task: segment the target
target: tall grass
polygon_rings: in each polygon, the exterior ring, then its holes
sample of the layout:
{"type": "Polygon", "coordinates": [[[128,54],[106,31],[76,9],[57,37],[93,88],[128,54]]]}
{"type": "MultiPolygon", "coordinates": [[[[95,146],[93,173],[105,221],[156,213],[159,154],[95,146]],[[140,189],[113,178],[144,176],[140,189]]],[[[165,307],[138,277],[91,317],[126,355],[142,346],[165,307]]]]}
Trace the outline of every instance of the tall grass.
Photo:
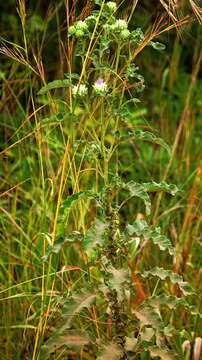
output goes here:
{"type": "Polygon", "coordinates": [[[148,359],[157,356],[163,359],[199,359],[201,342],[200,325],[200,298],[201,256],[199,252],[201,227],[201,149],[200,144],[201,88],[200,71],[202,55],[200,47],[201,28],[194,21],[194,14],[201,23],[201,9],[193,1],[181,3],[160,1],[155,8],[146,2],[134,1],[128,6],[127,1],[117,1],[118,9],[114,14],[107,11],[104,0],[86,4],[76,1],[59,2],[45,10],[27,8],[24,0],[18,0],[17,14],[4,13],[6,24],[2,30],[1,109],[2,151],[0,207],[2,232],[1,279],[1,351],[5,359],[37,359],[41,357],[53,359],[102,359],[148,359]],[[104,34],[103,25],[110,25],[114,15],[126,21],[130,32],[135,31],[136,43],[130,34],[121,37],[119,30],[111,39],[111,32],[104,34]],[[97,11],[85,37],[69,29],[88,17],[90,11],[97,11]],[[180,191],[173,199],[160,190],[173,191],[164,181],[177,185],[180,191]],[[153,193],[149,195],[152,201],[151,214],[145,213],[144,202],[148,206],[147,190],[153,193]],[[88,95],[80,95],[81,83],[88,87],[88,95]],[[93,87],[99,78],[106,88],[93,87]],[[161,226],[164,237],[159,240],[157,226],[161,226]],[[160,317],[156,307],[163,306],[160,317]],[[186,281],[190,283],[196,295],[191,295],[192,291],[186,281]],[[170,146],[170,153],[166,152],[167,142],[170,146]],[[190,294],[185,302],[182,295],[190,294]],[[155,244],[166,250],[162,253],[155,244]],[[137,199],[127,201],[134,194],[137,199]],[[177,259],[171,260],[175,250],[177,259]],[[143,229],[146,219],[149,227],[143,229]],[[130,67],[134,62],[139,68],[130,67]],[[167,241],[165,246],[160,241],[167,241]]]}

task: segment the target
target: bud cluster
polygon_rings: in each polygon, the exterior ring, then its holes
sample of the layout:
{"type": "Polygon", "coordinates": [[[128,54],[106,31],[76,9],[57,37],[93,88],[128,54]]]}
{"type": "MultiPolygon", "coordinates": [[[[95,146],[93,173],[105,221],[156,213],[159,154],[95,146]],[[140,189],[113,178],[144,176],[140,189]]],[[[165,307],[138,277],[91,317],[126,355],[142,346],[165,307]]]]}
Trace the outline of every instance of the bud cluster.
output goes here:
{"type": "Polygon", "coordinates": [[[72,88],[72,92],[75,97],[77,96],[82,97],[86,95],[87,95],[88,89],[86,85],[84,84],[79,84],[81,85],[77,85],[72,88]]]}
{"type": "MultiPolygon", "coordinates": [[[[108,90],[108,86],[106,82],[102,79],[101,78],[97,80],[96,80],[93,86],[94,91],[96,95],[100,96],[104,96],[107,94],[108,90]]],[[[81,85],[77,85],[72,88],[72,92],[74,97],[83,97],[87,95],[88,93],[88,89],[86,85],[84,84],[79,84],[81,85]]]]}
{"type": "Polygon", "coordinates": [[[106,3],[106,6],[108,10],[112,13],[113,13],[117,10],[117,6],[115,2],[111,1],[110,1],[106,3]]]}
{"type": "Polygon", "coordinates": [[[79,21],[73,25],[69,27],[69,28],[68,32],[69,36],[74,35],[79,38],[80,37],[81,37],[85,36],[88,30],[88,26],[86,22],[87,21],[80,21],[82,20],[79,21]]]}
{"type": "Polygon", "coordinates": [[[107,24],[104,26],[105,30],[109,33],[115,34],[119,39],[123,39],[124,40],[128,38],[129,38],[130,34],[131,34],[129,30],[128,29],[128,25],[126,21],[122,19],[118,19],[112,24],[111,25],[107,24]]]}

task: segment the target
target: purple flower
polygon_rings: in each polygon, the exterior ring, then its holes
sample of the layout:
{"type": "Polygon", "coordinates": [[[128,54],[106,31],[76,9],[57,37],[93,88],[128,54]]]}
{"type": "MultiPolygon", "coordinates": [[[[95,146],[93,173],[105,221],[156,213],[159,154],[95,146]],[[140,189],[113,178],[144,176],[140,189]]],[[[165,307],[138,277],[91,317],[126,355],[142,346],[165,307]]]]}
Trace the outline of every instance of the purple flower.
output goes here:
{"type": "Polygon", "coordinates": [[[94,89],[97,95],[103,96],[106,95],[107,91],[108,93],[108,86],[107,84],[103,79],[99,78],[100,79],[96,80],[93,86],[94,89]]]}
{"type": "Polygon", "coordinates": [[[98,79],[95,83],[98,85],[102,85],[104,82],[104,80],[100,78],[101,79],[98,79]]]}

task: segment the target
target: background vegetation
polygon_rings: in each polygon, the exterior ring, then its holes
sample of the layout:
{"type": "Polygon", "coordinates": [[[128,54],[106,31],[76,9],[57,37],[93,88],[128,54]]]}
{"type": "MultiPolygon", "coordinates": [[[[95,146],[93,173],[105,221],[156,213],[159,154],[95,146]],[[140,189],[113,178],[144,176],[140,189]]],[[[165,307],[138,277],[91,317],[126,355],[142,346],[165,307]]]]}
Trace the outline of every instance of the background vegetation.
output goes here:
{"type": "MultiPolygon", "coordinates": [[[[79,102],[75,110],[75,118],[68,117],[60,119],[72,99],[67,88],[56,89],[45,94],[39,90],[53,80],[64,79],[67,73],[82,73],[82,64],[75,55],[75,40],[68,37],[68,27],[77,20],[85,19],[93,2],[79,1],[16,1],[8,0],[0,5],[1,62],[0,73],[0,131],[1,147],[0,179],[1,239],[0,274],[1,329],[0,352],[7,359],[37,359],[41,346],[50,336],[54,326],[61,320],[60,307],[63,297],[85,286],[86,274],[89,270],[86,257],[78,244],[63,246],[58,256],[46,263],[44,259],[52,242],[52,233],[58,239],[60,235],[60,219],[56,221],[59,202],[84,189],[99,190],[102,184],[99,178],[91,174],[90,169],[95,166],[84,152],[86,148],[78,148],[76,140],[81,139],[86,110],[79,102]],[[74,137],[76,149],[72,147],[73,142],[67,147],[69,137],[74,137]]],[[[176,252],[176,261],[173,265],[169,256],[161,252],[152,244],[142,250],[132,249],[132,263],[134,273],[160,266],[173,270],[192,286],[196,294],[189,297],[189,305],[200,311],[201,303],[201,263],[202,259],[201,244],[201,177],[202,173],[201,128],[202,105],[201,94],[202,89],[201,70],[202,53],[201,46],[201,16],[200,2],[186,1],[122,1],[118,0],[118,18],[130,19],[129,30],[140,27],[145,35],[162,32],[155,40],[166,45],[165,50],[157,51],[151,46],[140,47],[135,62],[144,78],[145,91],[138,93],[133,81],[127,86],[131,95],[140,99],[139,104],[127,103],[127,120],[121,128],[128,131],[137,130],[149,131],[162,138],[171,148],[170,155],[157,145],[143,141],[125,142],[119,148],[118,158],[113,159],[111,172],[116,171],[117,162],[119,174],[125,182],[133,180],[142,183],[153,181],[158,183],[165,181],[176,185],[181,191],[173,198],[161,193],[151,193],[152,207],[150,222],[153,226],[160,226],[163,234],[170,238],[176,252]]],[[[164,310],[165,323],[177,329],[169,346],[180,354],[182,359],[200,359],[201,333],[200,315],[192,316],[184,310],[164,310]]],[[[81,202],[70,213],[64,229],[69,233],[76,231],[86,233],[99,211],[90,201],[81,202]]],[[[154,287],[158,286],[157,294],[180,295],[179,288],[168,281],[142,280],[134,295],[132,308],[141,303],[141,288],[145,297],[152,294],[154,287]]],[[[93,346],[89,351],[85,346],[78,352],[64,347],[51,355],[49,359],[96,359],[93,346]]],[[[145,219],[144,208],[140,201],[128,203],[121,211],[121,226],[133,222],[135,217],[145,219]]],[[[93,305],[82,314],[96,323],[103,310],[97,311],[93,305]]],[[[141,350],[134,359],[149,359],[152,354],[141,350]]],[[[81,319],[77,319],[76,328],[82,327],[81,319]]],[[[94,268],[92,274],[96,279],[100,276],[94,268]]],[[[103,331],[96,324],[94,332],[103,331]]],[[[85,140],[89,138],[90,134],[85,133],[85,140]]],[[[94,66],[89,63],[88,69],[94,66]]]]}

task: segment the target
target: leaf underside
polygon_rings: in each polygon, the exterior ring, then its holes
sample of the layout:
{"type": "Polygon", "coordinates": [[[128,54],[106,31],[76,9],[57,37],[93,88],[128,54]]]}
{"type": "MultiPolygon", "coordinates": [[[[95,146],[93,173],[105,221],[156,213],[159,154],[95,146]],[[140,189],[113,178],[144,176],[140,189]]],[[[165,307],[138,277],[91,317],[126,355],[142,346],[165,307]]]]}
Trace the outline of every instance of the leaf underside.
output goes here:
{"type": "Polygon", "coordinates": [[[123,136],[120,138],[120,142],[124,142],[130,140],[139,140],[146,141],[157,144],[163,147],[164,148],[170,153],[170,149],[169,147],[162,138],[157,136],[153,133],[148,131],[136,130],[138,131],[131,131],[129,135],[123,136]]]}
{"type": "Polygon", "coordinates": [[[161,250],[165,251],[166,250],[168,251],[170,255],[175,257],[175,250],[172,245],[170,240],[165,236],[160,234],[160,228],[153,228],[147,224],[148,223],[144,220],[137,219],[133,224],[134,225],[127,225],[126,230],[130,236],[134,234],[134,233],[138,236],[143,236],[143,238],[147,241],[152,240],[154,244],[158,245],[160,249],[161,250]]]}
{"type": "Polygon", "coordinates": [[[46,344],[42,346],[40,355],[40,359],[42,360],[46,360],[50,357],[48,356],[62,346],[65,345],[68,347],[78,349],[87,344],[91,341],[91,340],[88,334],[84,332],[77,330],[69,330],[69,331],[61,335],[51,337],[46,343],[46,344]]]}
{"type": "Polygon", "coordinates": [[[175,273],[170,270],[166,270],[163,268],[156,267],[152,269],[141,274],[142,277],[156,276],[160,278],[162,280],[166,280],[164,279],[169,278],[171,282],[178,285],[184,296],[191,295],[195,294],[194,293],[193,289],[191,287],[187,282],[183,281],[183,277],[176,273],[175,273]]]}
{"type": "Polygon", "coordinates": [[[112,342],[112,343],[109,344],[103,347],[103,350],[100,356],[97,357],[97,360],[118,360],[122,357],[123,353],[123,352],[118,345],[112,342]]]}
{"type": "Polygon", "coordinates": [[[65,80],[55,80],[49,83],[43,87],[42,87],[38,93],[38,95],[41,95],[46,93],[51,90],[58,88],[62,88],[72,86],[72,84],[69,80],[63,79],[65,80]]]}

